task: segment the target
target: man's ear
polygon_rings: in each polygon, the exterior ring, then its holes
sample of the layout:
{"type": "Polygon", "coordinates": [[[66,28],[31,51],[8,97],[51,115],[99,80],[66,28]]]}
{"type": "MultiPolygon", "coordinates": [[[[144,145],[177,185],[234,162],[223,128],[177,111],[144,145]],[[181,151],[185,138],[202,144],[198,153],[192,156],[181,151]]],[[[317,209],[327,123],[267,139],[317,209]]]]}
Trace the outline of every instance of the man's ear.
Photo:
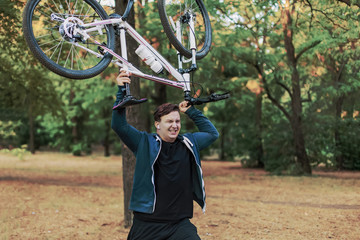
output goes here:
{"type": "Polygon", "coordinates": [[[160,129],[159,122],[157,121],[156,120],[154,124],[157,129],[160,129]]]}

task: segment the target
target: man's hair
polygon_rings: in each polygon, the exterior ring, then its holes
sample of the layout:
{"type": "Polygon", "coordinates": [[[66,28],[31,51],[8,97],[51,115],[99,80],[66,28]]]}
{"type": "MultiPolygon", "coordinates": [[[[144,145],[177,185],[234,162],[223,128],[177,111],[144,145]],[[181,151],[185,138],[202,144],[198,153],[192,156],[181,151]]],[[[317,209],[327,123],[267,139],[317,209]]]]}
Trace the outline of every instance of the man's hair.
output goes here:
{"type": "Polygon", "coordinates": [[[158,106],[154,113],[154,120],[158,122],[160,122],[161,117],[170,113],[174,111],[180,112],[179,106],[175,104],[167,103],[161,104],[163,105],[158,106]]]}

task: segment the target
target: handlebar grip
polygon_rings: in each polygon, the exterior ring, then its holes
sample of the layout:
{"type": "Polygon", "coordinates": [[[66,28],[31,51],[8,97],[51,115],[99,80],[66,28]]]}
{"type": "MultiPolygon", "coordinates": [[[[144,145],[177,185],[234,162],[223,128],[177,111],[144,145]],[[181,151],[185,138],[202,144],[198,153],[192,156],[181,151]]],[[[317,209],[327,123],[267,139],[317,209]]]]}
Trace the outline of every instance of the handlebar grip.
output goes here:
{"type": "Polygon", "coordinates": [[[212,94],[206,98],[194,98],[189,96],[185,97],[185,100],[189,102],[191,106],[192,105],[200,105],[204,103],[213,102],[226,99],[230,97],[230,93],[218,94],[214,93],[212,94]]]}
{"type": "Polygon", "coordinates": [[[214,93],[210,95],[210,99],[214,101],[216,101],[226,99],[230,97],[230,94],[229,93],[219,94],[214,93]]]}

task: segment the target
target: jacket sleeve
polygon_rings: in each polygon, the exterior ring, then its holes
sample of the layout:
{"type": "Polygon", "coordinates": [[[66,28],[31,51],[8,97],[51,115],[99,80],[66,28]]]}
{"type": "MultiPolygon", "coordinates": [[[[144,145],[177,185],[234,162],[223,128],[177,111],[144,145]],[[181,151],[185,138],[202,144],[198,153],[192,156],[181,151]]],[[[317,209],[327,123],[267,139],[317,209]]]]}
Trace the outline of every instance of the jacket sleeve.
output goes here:
{"type": "MultiPolygon", "coordinates": [[[[113,110],[112,115],[111,127],[130,150],[135,153],[137,151],[138,143],[139,143],[142,136],[142,133],[138,130],[129,124],[128,123],[126,119],[126,108],[122,108],[118,110],[113,110]]],[[[124,96],[124,92],[125,88],[122,86],[118,86],[118,91],[116,97],[116,102],[115,100],[114,106],[118,104],[123,98],[124,96]]]]}
{"type": "Polygon", "coordinates": [[[211,123],[209,119],[205,117],[201,111],[192,106],[185,113],[193,120],[199,131],[199,132],[194,133],[192,134],[196,141],[200,150],[201,150],[207,147],[215,141],[219,136],[219,134],[217,130],[213,124],[211,123]]]}

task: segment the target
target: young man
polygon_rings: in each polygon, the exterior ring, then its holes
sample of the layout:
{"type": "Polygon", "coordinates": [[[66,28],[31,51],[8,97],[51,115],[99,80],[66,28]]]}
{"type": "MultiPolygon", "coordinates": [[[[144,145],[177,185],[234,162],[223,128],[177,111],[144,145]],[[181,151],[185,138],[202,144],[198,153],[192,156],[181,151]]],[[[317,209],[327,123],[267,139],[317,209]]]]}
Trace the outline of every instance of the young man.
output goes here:
{"type": "MultiPolygon", "coordinates": [[[[136,240],[185,239],[194,240],[199,238],[196,227],[188,220],[193,217],[193,199],[205,210],[205,192],[200,160],[200,150],[206,148],[218,138],[219,133],[210,121],[198,110],[193,107],[187,106],[187,102],[183,101],[178,105],[166,103],[158,107],[154,114],[156,133],[148,133],[139,131],[127,123],[124,108],[113,111],[112,120],[112,128],[135,155],[136,159],[133,188],[130,203],[130,208],[133,212],[134,216],[133,224],[127,239],[136,240]],[[193,120],[200,132],[179,134],[181,128],[180,117],[180,112],[184,113],[193,120]]],[[[131,83],[126,72],[121,72],[117,79],[119,87],[114,107],[124,98],[124,83],[131,83]]]]}

